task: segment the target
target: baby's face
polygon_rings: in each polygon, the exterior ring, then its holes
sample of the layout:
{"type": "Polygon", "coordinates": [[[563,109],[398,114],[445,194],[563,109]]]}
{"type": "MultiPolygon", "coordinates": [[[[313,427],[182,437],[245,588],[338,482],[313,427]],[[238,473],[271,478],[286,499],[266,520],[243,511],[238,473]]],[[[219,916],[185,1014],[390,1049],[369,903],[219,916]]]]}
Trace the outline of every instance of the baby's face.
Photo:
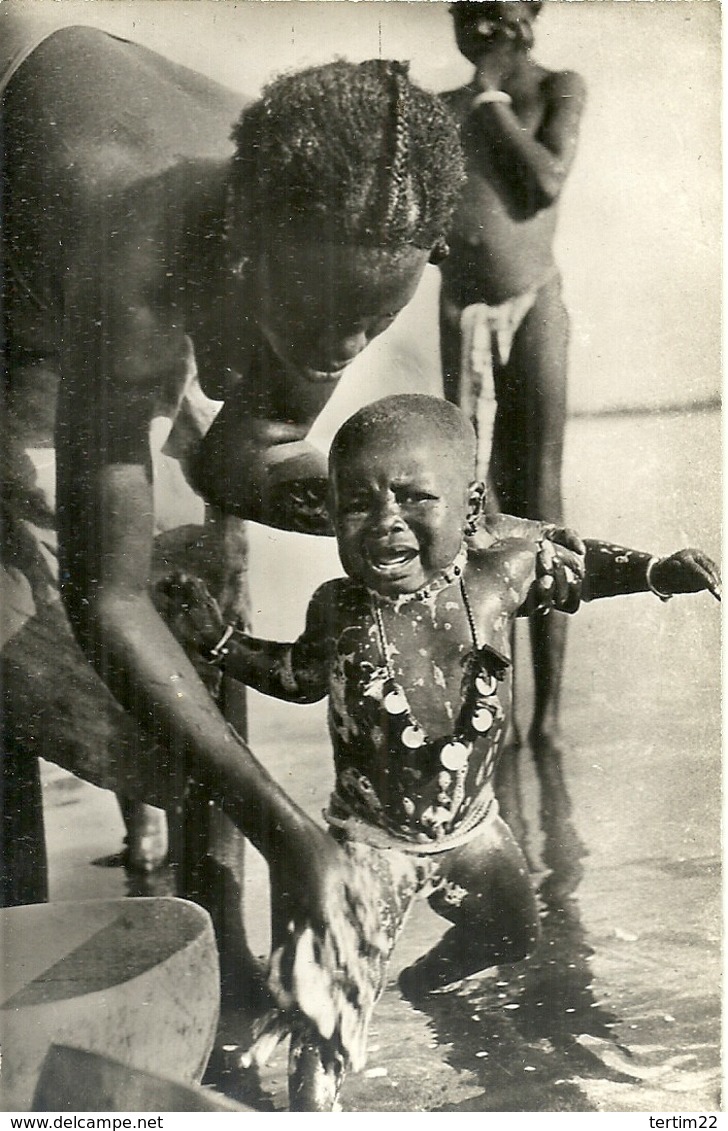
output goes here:
{"type": "Polygon", "coordinates": [[[387,434],[363,444],[359,451],[333,468],[332,482],[334,521],[340,557],[347,575],[386,596],[394,597],[418,590],[452,562],[461,545],[468,513],[469,481],[461,463],[440,439],[415,427],[410,433],[387,434]]]}

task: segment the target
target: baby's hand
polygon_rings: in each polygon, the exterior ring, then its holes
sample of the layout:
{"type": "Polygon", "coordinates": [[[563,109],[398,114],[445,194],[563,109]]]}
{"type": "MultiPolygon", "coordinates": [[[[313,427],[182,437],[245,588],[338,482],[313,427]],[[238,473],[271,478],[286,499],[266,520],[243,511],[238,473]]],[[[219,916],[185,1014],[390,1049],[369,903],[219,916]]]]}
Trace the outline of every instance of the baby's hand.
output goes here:
{"type": "Polygon", "coordinates": [[[176,638],[189,654],[207,656],[221,638],[225,629],[225,623],[218,604],[210,593],[205,583],[200,578],[176,570],[159,581],[155,587],[153,596],[156,607],[176,638]]]}
{"type": "Polygon", "coordinates": [[[688,548],[679,551],[667,557],[657,560],[650,571],[650,580],[655,590],[666,597],[678,593],[690,593],[708,590],[717,600],[721,601],[721,581],[717,566],[708,556],[699,549],[688,548]]]}

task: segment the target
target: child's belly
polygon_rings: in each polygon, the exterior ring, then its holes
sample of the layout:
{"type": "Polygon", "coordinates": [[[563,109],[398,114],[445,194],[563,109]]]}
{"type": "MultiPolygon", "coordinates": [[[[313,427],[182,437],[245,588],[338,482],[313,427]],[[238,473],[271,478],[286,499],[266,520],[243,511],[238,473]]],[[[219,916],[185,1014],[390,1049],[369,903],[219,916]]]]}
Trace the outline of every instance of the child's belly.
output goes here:
{"type": "Polygon", "coordinates": [[[463,306],[478,302],[496,304],[539,288],[554,269],[553,242],[557,218],[556,207],[517,214],[507,207],[498,191],[482,177],[471,174],[463,194],[454,219],[450,237],[451,252],[441,268],[448,293],[463,306]]]}

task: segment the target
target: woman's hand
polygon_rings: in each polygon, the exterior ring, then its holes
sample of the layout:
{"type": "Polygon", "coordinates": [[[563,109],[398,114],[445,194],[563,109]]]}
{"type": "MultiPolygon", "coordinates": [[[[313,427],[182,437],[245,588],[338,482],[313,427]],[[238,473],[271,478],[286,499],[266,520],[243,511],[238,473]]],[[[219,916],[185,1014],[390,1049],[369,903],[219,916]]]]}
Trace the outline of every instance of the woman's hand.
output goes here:
{"type": "Polygon", "coordinates": [[[270,487],[268,513],[271,523],[286,530],[318,536],[333,536],[333,528],[327,508],[328,480],[324,478],[314,479],[302,479],[280,480],[270,487]]]}
{"type": "Polygon", "coordinates": [[[327,509],[328,481],[328,458],[311,444],[304,440],[272,446],[263,454],[266,472],[267,520],[273,525],[297,532],[315,535],[332,535],[333,531],[327,509]]]}
{"type": "Polygon", "coordinates": [[[372,1012],[383,985],[391,946],[380,918],[377,881],[364,867],[355,869],[330,836],[317,830],[313,835],[307,833],[304,842],[291,847],[292,851],[270,861],[272,898],[276,919],[268,985],[280,1010],[294,1018],[297,1012],[305,1015],[315,1026],[320,1034],[356,1071],[365,1063],[367,1031],[372,1012]]]}
{"type": "Polygon", "coordinates": [[[585,566],[586,546],[577,533],[570,528],[552,526],[544,528],[544,536],[537,555],[536,568],[539,610],[546,611],[550,609],[568,613],[575,613],[580,606],[585,566]]]}

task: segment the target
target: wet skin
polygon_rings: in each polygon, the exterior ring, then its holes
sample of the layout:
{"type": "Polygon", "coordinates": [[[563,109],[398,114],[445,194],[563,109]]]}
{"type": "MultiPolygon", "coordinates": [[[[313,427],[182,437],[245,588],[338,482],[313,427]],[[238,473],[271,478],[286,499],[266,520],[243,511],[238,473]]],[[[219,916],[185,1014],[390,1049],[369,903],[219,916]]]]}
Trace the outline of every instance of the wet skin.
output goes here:
{"type": "MultiPolygon", "coordinates": [[[[462,459],[419,418],[414,425],[386,428],[332,467],[332,498],[341,559],[350,577],[322,585],[309,604],[305,631],[295,644],[262,641],[234,632],[223,663],[226,674],[275,697],[294,702],[313,702],[328,693],[335,704],[331,734],[338,769],[339,756],[347,757],[345,699],[337,683],[356,683],[358,668],[372,672],[384,660],[366,587],[379,592],[394,676],[406,694],[412,712],[429,736],[453,732],[453,708],[462,694],[463,658],[473,647],[472,629],[456,584],[446,585],[432,597],[414,596],[424,583],[432,585],[459,547],[465,530],[479,504],[481,488],[467,476],[467,453],[462,459]]],[[[448,853],[440,871],[445,886],[432,895],[431,905],[454,924],[442,940],[403,975],[402,988],[408,996],[419,995],[499,962],[512,961],[526,953],[537,934],[535,907],[525,862],[504,821],[494,819],[480,838],[448,853]],[[458,900],[448,899],[449,885],[458,892],[458,900]]],[[[470,552],[463,575],[478,638],[508,657],[513,617],[528,611],[527,599],[536,577],[536,545],[520,540],[492,542],[488,547],[470,552]]],[[[333,1069],[330,1054],[308,1032],[294,1036],[290,1104],[298,1110],[330,1110],[341,1084],[341,1071],[333,1069]]],[[[595,542],[587,545],[585,589],[590,599],[646,590],[648,554],[595,542]]],[[[657,562],[651,580],[665,592],[708,590],[719,596],[717,569],[701,551],[686,550],[657,562]]],[[[177,600],[187,646],[204,653],[218,642],[220,627],[214,608],[187,586],[177,600]]],[[[377,766],[376,740],[356,718],[355,743],[359,763],[381,798],[386,796],[388,771],[396,778],[397,766],[377,766]]],[[[507,716],[510,708],[510,684],[507,680],[498,694],[507,716]]],[[[476,740],[472,758],[483,759],[490,742],[476,740]]],[[[274,941],[283,928],[279,908],[274,908],[274,941]]],[[[504,730],[493,740],[502,749],[504,730]]]]}
{"type": "Polygon", "coordinates": [[[259,319],[266,345],[253,356],[244,382],[240,379],[199,449],[194,471],[196,484],[205,497],[229,513],[311,533],[330,533],[330,524],[323,505],[328,471],[326,457],[301,442],[329,397],[346,365],[391,324],[413,296],[429,257],[427,252],[410,247],[396,251],[319,243],[285,244],[277,240],[262,256],[259,273],[259,319]],[[291,457],[283,483],[269,473],[267,447],[294,443],[285,453],[291,457]],[[291,508],[290,497],[301,483],[300,503],[291,508]],[[305,480],[311,493],[307,500],[305,480]]]}
{"type": "MultiPolygon", "coordinates": [[[[471,84],[443,95],[462,126],[468,178],[451,231],[451,256],[443,266],[441,337],[445,396],[459,400],[460,364],[459,318],[464,306],[478,302],[496,304],[529,291],[537,292],[534,304],[517,331],[509,361],[493,365],[497,408],[490,460],[490,506],[530,518],[549,517],[563,522],[561,474],[566,414],[568,318],[552,251],[560,197],[574,160],[585,97],[584,81],[574,72],[550,72],[531,59],[535,14],[528,3],[506,2],[454,8],[454,33],[459,50],[476,67],[471,84]],[[487,103],[471,108],[476,93],[498,89],[512,96],[512,104],[487,103]]],[[[534,714],[528,734],[541,782],[543,819],[550,826],[568,815],[570,804],[560,767],[559,712],[566,625],[562,618],[550,616],[531,622],[535,693],[534,714]]],[[[519,827],[517,762],[513,759],[498,791],[515,829],[519,827]]],[[[514,745],[520,745],[519,733],[514,730],[514,745]]]]}
{"type": "Polygon", "coordinates": [[[391,598],[418,590],[452,562],[464,537],[464,516],[477,514],[483,487],[469,480],[462,463],[439,438],[424,430],[422,435],[390,433],[348,458],[333,471],[332,488],[336,536],[342,565],[349,577],[391,598]]]}
{"type": "MultiPolygon", "coordinates": [[[[310,296],[317,333],[284,367],[266,341],[280,338],[280,329],[257,303],[261,291],[271,312],[282,272],[276,248],[251,260],[241,280],[223,237],[231,125],[243,107],[242,97],[155,54],[88,28],[62,30],[39,46],[15,75],[5,95],[5,196],[11,220],[3,234],[20,274],[10,278],[5,313],[11,383],[31,382],[38,359],[59,376],[55,437],[60,551],[64,602],[77,639],[113,694],[140,724],[139,797],[168,807],[181,786],[159,768],[154,742],[163,734],[170,761],[188,770],[271,862],[293,876],[292,912],[297,920],[325,924],[343,891],[336,847],[291,801],[229,728],[178,644],[157,614],[149,596],[155,515],[148,426],[161,403],[168,404],[187,369],[191,339],[202,386],[207,395],[227,402],[213,435],[235,448],[237,481],[261,481],[261,457],[271,444],[301,437],[333,391],[336,377],[316,378],[352,359],[412,295],[429,254],[418,250],[395,259],[392,285],[386,254],[380,255],[372,278],[370,252],[350,256],[345,305],[337,305],[335,326],[324,317],[333,283],[326,270],[343,266],[330,255],[312,277],[310,296]],[[262,352],[274,377],[270,385],[260,376],[262,352]],[[117,129],[120,106],[129,129],[117,129]],[[299,379],[289,383],[293,360],[299,379]]],[[[253,504],[245,516],[276,520],[253,504]]],[[[297,260],[311,265],[310,243],[297,260]]],[[[226,560],[223,536],[218,555],[226,560]]]]}

